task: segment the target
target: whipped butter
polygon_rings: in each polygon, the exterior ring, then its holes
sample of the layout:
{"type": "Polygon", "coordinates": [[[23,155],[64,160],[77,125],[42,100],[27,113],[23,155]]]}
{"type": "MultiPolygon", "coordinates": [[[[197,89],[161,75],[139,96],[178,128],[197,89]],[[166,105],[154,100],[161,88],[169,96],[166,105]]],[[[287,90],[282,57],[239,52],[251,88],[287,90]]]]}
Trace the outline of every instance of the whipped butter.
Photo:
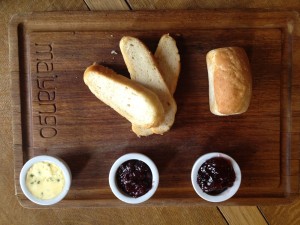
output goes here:
{"type": "Polygon", "coordinates": [[[55,198],[61,193],[64,187],[65,183],[65,179],[62,171],[59,167],[52,163],[48,162],[37,162],[27,171],[26,178],[26,185],[31,194],[40,199],[46,200],[55,198]]]}

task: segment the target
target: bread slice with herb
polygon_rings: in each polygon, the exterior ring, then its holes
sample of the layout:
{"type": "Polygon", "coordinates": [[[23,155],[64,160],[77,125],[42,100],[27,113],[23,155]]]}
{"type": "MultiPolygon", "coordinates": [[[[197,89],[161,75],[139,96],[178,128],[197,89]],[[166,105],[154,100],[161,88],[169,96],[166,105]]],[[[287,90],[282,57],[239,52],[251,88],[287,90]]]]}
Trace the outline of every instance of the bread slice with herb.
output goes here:
{"type": "Polygon", "coordinates": [[[144,128],[149,128],[160,124],[164,117],[164,108],[158,96],[152,91],[135,81],[118,74],[110,69],[100,65],[92,65],[87,68],[84,73],[84,81],[94,95],[100,100],[109,106],[132,123],[144,128]]]}
{"type": "Polygon", "coordinates": [[[169,89],[164,80],[152,53],[149,50],[139,39],[130,36],[126,36],[121,39],[120,44],[120,48],[126,65],[130,74],[132,80],[134,80],[153,91],[159,98],[163,106],[164,110],[164,118],[161,124],[152,127],[147,129],[144,128],[133,122],[132,130],[139,136],[147,136],[154,133],[157,134],[162,134],[168,131],[174,123],[177,106],[175,101],[169,90],[169,89]]]}
{"type": "Polygon", "coordinates": [[[173,95],[176,89],[179,76],[181,67],[180,61],[180,57],[176,43],[176,42],[169,34],[165,34],[161,37],[154,55],[155,58],[159,69],[171,94],[173,95]]]}

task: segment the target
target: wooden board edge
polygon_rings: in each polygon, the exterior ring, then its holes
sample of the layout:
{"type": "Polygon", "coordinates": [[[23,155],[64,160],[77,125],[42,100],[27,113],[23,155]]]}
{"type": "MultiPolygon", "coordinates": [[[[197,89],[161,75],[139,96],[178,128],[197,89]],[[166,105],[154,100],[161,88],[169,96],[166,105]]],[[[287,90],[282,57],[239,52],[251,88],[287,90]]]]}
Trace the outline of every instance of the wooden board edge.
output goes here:
{"type": "Polygon", "coordinates": [[[20,85],[20,80],[19,57],[19,43],[18,39],[19,33],[19,26],[24,20],[26,16],[22,16],[15,14],[11,19],[9,23],[8,31],[9,37],[8,36],[9,52],[9,62],[10,84],[11,96],[12,100],[11,104],[12,110],[12,121],[13,143],[14,159],[16,163],[16,158],[19,158],[19,154],[23,157],[23,153],[22,148],[17,147],[23,145],[22,139],[21,114],[21,108],[20,85]]]}
{"type": "MultiPolygon", "coordinates": [[[[291,97],[292,105],[291,112],[293,116],[292,117],[291,141],[292,157],[299,160],[300,161],[300,147],[299,149],[300,143],[300,99],[299,95],[300,85],[300,64],[299,66],[300,58],[300,15],[298,12],[295,16],[294,27],[293,32],[294,36],[293,43],[294,47],[293,48],[293,59],[292,63],[293,67],[293,80],[291,88],[291,97]]],[[[298,167],[298,198],[300,194],[300,165],[298,167]]],[[[300,164],[300,163],[299,161],[298,164],[300,164]]]]}
{"type": "Polygon", "coordinates": [[[9,52],[9,66],[10,82],[12,115],[12,130],[13,144],[14,166],[14,178],[15,194],[21,205],[21,201],[18,196],[22,192],[19,186],[19,176],[20,170],[16,170],[16,168],[22,168],[26,155],[24,139],[24,134],[25,130],[22,126],[22,122],[24,119],[22,113],[24,110],[24,106],[22,106],[21,97],[22,90],[21,89],[21,84],[27,77],[27,73],[23,72],[21,75],[21,71],[24,71],[21,65],[24,55],[22,59],[21,55],[24,54],[24,48],[19,45],[23,42],[19,39],[25,38],[25,25],[27,16],[31,15],[31,13],[19,15],[17,14],[12,17],[9,23],[8,30],[9,38],[8,36],[9,52]]]}
{"type": "MultiPolygon", "coordinates": [[[[18,27],[23,20],[20,16],[16,14],[11,19],[9,23],[8,32],[9,55],[9,68],[10,78],[11,88],[10,86],[11,91],[13,118],[12,117],[13,129],[13,135],[15,130],[19,132],[20,128],[15,126],[16,123],[21,124],[21,118],[17,116],[15,116],[14,112],[20,112],[20,102],[21,104],[20,95],[20,81],[19,76],[20,78],[19,61],[19,49],[18,51],[19,46],[18,35],[19,31],[18,27]]],[[[13,142],[14,146],[16,144],[15,139],[15,135],[13,138],[13,142]]],[[[21,144],[23,143],[19,141],[17,141],[21,144]]]]}
{"type": "Polygon", "coordinates": [[[165,207],[169,206],[186,207],[192,206],[207,207],[246,206],[250,206],[255,207],[259,201],[259,206],[285,205],[289,205],[293,203],[296,199],[295,197],[291,196],[283,199],[274,197],[267,200],[263,198],[254,198],[249,201],[249,199],[238,199],[227,202],[215,203],[208,202],[201,200],[194,199],[192,202],[181,198],[171,200],[167,199],[161,199],[151,200],[145,203],[142,203],[138,205],[133,205],[124,203],[117,199],[103,200],[93,200],[89,199],[73,200],[62,200],[61,202],[51,206],[44,206],[38,205],[34,203],[29,200],[24,196],[20,194],[16,196],[20,204],[24,208],[32,209],[51,208],[55,209],[64,208],[91,208],[89,207],[98,208],[112,208],[135,207],[165,207]]]}
{"type": "Polygon", "coordinates": [[[178,29],[185,29],[186,25],[180,21],[176,20],[169,23],[161,23],[158,29],[157,25],[163,18],[167,19],[174,15],[181,14],[189,24],[190,28],[200,29],[203,28],[226,28],[226,23],[228,28],[233,28],[228,25],[232,25],[232,21],[239,21],[239,25],[234,28],[246,28],[250,23],[252,27],[263,28],[279,28],[286,23],[287,18],[291,18],[295,16],[296,11],[276,11],[256,10],[220,9],[216,10],[202,9],[192,9],[190,10],[159,10],[155,11],[147,10],[129,11],[125,10],[119,11],[81,11],[53,12],[37,12],[26,14],[15,15],[12,20],[13,22],[22,20],[26,18],[28,24],[34,25],[35,29],[41,31],[45,30],[50,31],[58,29],[55,24],[51,23],[51,19],[55,18],[56,21],[60,21],[61,26],[67,31],[73,31],[76,23],[76,27],[82,30],[88,30],[84,23],[89,23],[89,27],[94,27],[98,30],[102,29],[107,30],[138,30],[145,29],[144,23],[147,23],[147,30],[159,29],[166,30],[170,27],[178,29]],[[204,20],[212,18],[221,21],[209,27],[204,20]],[[270,19],[269,23],[265,24],[266,19],[270,19]],[[83,20],[78,22],[79,17],[84,18],[83,20]],[[112,21],[115,25],[112,29],[111,25],[112,21]],[[224,13],[228,14],[228,16],[224,18],[224,13]],[[97,20],[93,19],[97,14],[97,20]],[[123,20],[124,17],[128,18],[127,20],[123,20]],[[241,18],[240,13],[244,13],[241,18]]]}

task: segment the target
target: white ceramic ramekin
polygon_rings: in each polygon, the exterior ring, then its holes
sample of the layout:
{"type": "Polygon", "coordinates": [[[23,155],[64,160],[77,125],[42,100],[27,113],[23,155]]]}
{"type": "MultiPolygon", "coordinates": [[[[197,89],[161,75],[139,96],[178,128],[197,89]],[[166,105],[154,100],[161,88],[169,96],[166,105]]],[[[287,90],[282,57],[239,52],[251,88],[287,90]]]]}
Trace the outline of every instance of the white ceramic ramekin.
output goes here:
{"type": "Polygon", "coordinates": [[[63,199],[67,194],[70,188],[71,184],[72,177],[71,172],[67,164],[61,159],[57,157],[50,156],[44,155],[40,155],[42,156],[37,156],[33,158],[26,162],[21,171],[19,180],[21,188],[26,197],[33,202],[40,205],[52,205],[57,203],[63,199]],[[47,162],[52,163],[59,167],[62,171],[65,179],[65,184],[61,193],[53,199],[45,200],[38,198],[31,194],[26,185],[26,178],[27,172],[34,164],[39,162],[47,162]]]}
{"type": "Polygon", "coordinates": [[[238,164],[237,163],[234,159],[227,155],[223,153],[215,152],[211,153],[209,153],[202,156],[198,158],[196,162],[194,163],[191,174],[191,179],[193,187],[196,193],[202,198],[210,202],[220,202],[225,201],[232,197],[238,190],[240,186],[241,182],[241,171],[238,164]],[[197,182],[197,178],[198,172],[203,163],[214,157],[222,157],[229,160],[232,164],[234,171],[235,171],[236,179],[232,187],[227,188],[226,190],[219,194],[214,196],[215,195],[210,195],[206,193],[202,190],[197,182]]]}
{"type": "Polygon", "coordinates": [[[115,196],[120,200],[127,203],[132,204],[136,204],[141,203],[146,201],[153,196],[157,189],[159,182],[159,175],[158,170],[156,166],[152,160],[148,157],[142,154],[138,153],[129,153],[122,156],[118,159],[115,162],[112,166],[109,173],[109,184],[112,191],[115,196]],[[116,175],[118,168],[125,162],[129,160],[138,160],[142,161],[149,166],[150,169],[152,173],[152,188],[145,194],[139,197],[135,198],[130,196],[122,191],[118,186],[116,179],[116,175]]]}

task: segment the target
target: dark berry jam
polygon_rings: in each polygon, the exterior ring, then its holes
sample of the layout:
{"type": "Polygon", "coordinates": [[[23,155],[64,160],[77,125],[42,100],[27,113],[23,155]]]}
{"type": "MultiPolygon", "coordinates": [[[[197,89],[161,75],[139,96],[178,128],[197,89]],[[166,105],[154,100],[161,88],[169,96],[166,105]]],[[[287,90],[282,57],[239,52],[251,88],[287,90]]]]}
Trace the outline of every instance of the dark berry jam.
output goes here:
{"type": "Polygon", "coordinates": [[[210,195],[217,195],[221,193],[227,189],[229,187],[233,186],[233,184],[236,178],[234,170],[230,161],[222,157],[215,157],[208,160],[203,164],[201,166],[198,172],[197,181],[201,189],[206,193],[210,195]]]}
{"type": "Polygon", "coordinates": [[[147,193],[152,187],[152,173],[148,165],[141,161],[137,160],[130,160],[125,162],[118,168],[116,176],[118,186],[126,193],[132,197],[136,198],[141,196],[147,193]]]}

